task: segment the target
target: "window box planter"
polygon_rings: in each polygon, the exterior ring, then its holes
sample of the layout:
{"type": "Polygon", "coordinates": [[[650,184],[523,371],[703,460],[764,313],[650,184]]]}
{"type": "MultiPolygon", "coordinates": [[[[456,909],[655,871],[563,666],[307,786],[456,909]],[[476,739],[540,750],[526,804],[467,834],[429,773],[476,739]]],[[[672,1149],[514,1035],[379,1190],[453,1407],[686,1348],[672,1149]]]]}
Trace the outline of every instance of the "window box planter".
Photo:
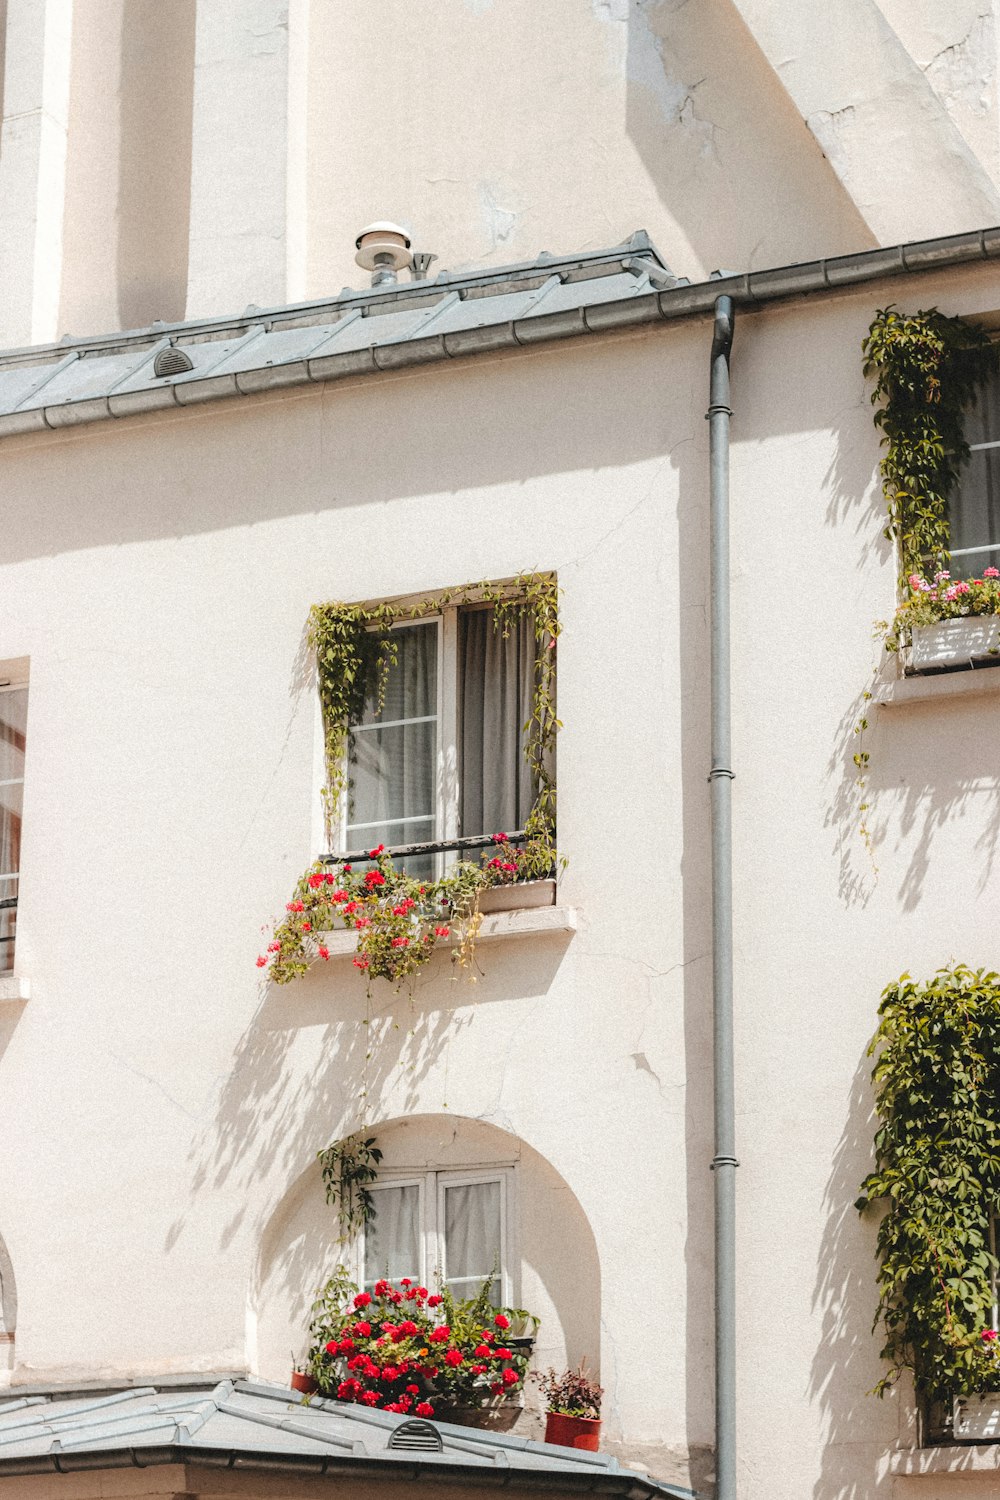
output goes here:
{"type": "Polygon", "coordinates": [[[500,1432],[509,1432],[515,1425],[524,1408],[522,1399],[503,1400],[497,1404],[486,1407],[458,1406],[450,1408],[440,1406],[436,1411],[436,1418],[443,1422],[484,1430],[490,1430],[500,1432]]]}
{"type": "Polygon", "coordinates": [[[481,891],[479,897],[479,911],[484,914],[509,911],[533,909],[556,905],[556,883],[552,879],[519,882],[488,888],[481,891]]]}
{"type": "Polygon", "coordinates": [[[953,1442],[984,1443],[1000,1441],[1000,1393],[985,1394],[955,1397],[953,1402],[952,1431],[953,1442]]]}
{"type": "Polygon", "coordinates": [[[913,628],[908,670],[915,674],[987,664],[1000,664],[1000,616],[984,615],[943,621],[933,625],[913,628]]]}

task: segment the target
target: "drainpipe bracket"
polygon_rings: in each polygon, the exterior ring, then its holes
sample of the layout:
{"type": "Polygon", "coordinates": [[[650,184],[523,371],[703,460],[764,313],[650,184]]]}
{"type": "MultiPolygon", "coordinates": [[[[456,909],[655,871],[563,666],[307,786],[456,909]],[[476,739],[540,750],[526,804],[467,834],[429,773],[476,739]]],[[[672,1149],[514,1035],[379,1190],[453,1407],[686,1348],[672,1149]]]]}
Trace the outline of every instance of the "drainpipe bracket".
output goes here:
{"type": "Polygon", "coordinates": [[[710,1170],[715,1171],[718,1167],[729,1166],[736,1168],[740,1167],[740,1162],[735,1156],[727,1155],[717,1155],[712,1160],[710,1166],[710,1170]]]}

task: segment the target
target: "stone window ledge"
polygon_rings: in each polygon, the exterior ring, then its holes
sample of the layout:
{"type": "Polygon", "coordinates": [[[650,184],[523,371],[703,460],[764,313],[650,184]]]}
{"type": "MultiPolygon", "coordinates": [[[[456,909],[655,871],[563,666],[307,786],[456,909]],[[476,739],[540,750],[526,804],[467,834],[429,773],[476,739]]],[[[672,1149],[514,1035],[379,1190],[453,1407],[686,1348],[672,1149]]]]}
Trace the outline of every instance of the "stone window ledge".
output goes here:
{"type": "Polygon", "coordinates": [[[890,1472],[896,1476],[935,1478],[939,1481],[947,1476],[953,1476],[957,1482],[969,1476],[992,1475],[1000,1476],[1000,1444],[950,1444],[896,1452],[890,1459],[890,1472]]]}
{"type": "Polygon", "coordinates": [[[0,975],[0,1003],[7,1001],[22,1001],[30,998],[30,982],[26,976],[0,975]]]}
{"type": "MultiPolygon", "coordinates": [[[[577,910],[568,906],[554,905],[510,910],[484,916],[476,938],[476,943],[504,938],[514,938],[548,934],[572,934],[577,928],[577,910]]],[[[326,946],[331,957],[353,954],[357,950],[358,934],[348,930],[334,930],[317,934],[317,941],[326,946]]],[[[438,940],[437,947],[449,947],[458,940],[454,937],[438,940]]]]}
{"type": "Polygon", "coordinates": [[[901,676],[878,684],[873,694],[874,702],[883,707],[902,707],[932,701],[936,702],[990,695],[995,697],[1000,695],[1000,667],[988,666],[974,669],[962,669],[948,670],[926,675],[913,675],[901,676]]]}

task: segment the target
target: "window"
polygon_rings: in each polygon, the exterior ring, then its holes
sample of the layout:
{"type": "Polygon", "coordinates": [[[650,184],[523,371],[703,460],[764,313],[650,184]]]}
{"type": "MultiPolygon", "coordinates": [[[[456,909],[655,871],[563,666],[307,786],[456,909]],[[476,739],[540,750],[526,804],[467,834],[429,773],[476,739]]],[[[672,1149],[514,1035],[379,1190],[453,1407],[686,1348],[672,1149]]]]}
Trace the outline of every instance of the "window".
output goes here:
{"type": "Polygon", "coordinates": [[[487,1276],[497,1271],[490,1298],[497,1307],[512,1301],[512,1168],[472,1172],[444,1171],[393,1177],[384,1173],[372,1190],[376,1217],[367,1225],[359,1249],[359,1277],[368,1291],[382,1276],[397,1282],[405,1276],[423,1285],[435,1285],[438,1274],[458,1299],[474,1296],[487,1276]]]}
{"type": "MultiPolygon", "coordinates": [[[[438,616],[397,626],[397,663],[391,670],[381,713],[370,703],[360,723],[349,726],[349,786],[342,837],[344,849],[440,841],[522,828],[538,793],[524,754],[525,726],[531,714],[535,650],[533,623],[527,616],[515,624],[506,638],[494,628],[492,610],[472,606],[444,608],[438,616]]],[[[412,874],[433,874],[432,858],[409,863],[412,874]]]]}
{"type": "Polygon", "coordinates": [[[965,432],[971,454],[953,494],[950,505],[951,557],[950,570],[954,577],[981,576],[983,568],[1000,565],[1000,373],[983,383],[977,402],[966,417],[965,432]]]}
{"type": "Polygon", "coordinates": [[[26,721],[27,715],[27,686],[23,681],[5,680],[5,675],[0,671],[0,973],[9,972],[13,966],[16,925],[16,906],[2,904],[16,902],[19,880],[26,721]]]}

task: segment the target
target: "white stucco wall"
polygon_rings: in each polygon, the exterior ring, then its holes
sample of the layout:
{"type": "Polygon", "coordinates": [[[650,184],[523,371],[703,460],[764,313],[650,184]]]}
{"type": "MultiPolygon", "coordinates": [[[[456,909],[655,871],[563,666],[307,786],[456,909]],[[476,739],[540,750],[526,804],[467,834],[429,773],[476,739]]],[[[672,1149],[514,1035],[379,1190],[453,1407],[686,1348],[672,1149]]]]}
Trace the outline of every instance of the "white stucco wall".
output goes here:
{"type": "MultiPolygon", "coordinates": [[[[301,651],[306,610],[318,598],[374,598],[551,567],[564,590],[560,653],[559,840],[569,862],[560,898],[577,908],[578,932],[492,945],[477,986],[454,982],[445,960],[406,999],[378,990],[366,1115],[372,1125],[413,1115],[480,1122],[517,1139],[536,1179],[564,1183],[592,1232],[600,1278],[581,1289],[585,1327],[599,1298],[600,1346],[586,1349],[607,1388],[607,1439],[666,1477],[703,1476],[711,1437],[711,1098],[708,825],[706,321],[4,443],[5,516],[0,564],[0,660],[31,657],[19,964],[32,998],[0,1007],[0,1140],[0,1227],[18,1284],[15,1383],[245,1367],[276,1375],[312,1272],[295,1246],[323,1245],[315,1151],[360,1121],[364,992],[347,960],[279,992],[262,989],[253,956],[314,848],[316,705],[301,651]]],[[[922,975],[953,958],[995,966],[996,711],[990,698],[882,712],[870,738],[877,878],[858,839],[851,728],[876,655],[870,626],[892,608],[894,575],[875,477],[878,450],[858,350],[875,308],[889,300],[975,314],[997,307],[988,266],[740,315],[734,357],[733,486],[741,1500],[888,1500],[890,1450],[911,1438],[905,1400],[875,1401],[873,1229],[851,1207],[871,1146],[867,1047],[880,989],[905,968],[922,975]]],[[[580,1343],[560,1322],[556,1295],[552,1350],[580,1343]]]]}

